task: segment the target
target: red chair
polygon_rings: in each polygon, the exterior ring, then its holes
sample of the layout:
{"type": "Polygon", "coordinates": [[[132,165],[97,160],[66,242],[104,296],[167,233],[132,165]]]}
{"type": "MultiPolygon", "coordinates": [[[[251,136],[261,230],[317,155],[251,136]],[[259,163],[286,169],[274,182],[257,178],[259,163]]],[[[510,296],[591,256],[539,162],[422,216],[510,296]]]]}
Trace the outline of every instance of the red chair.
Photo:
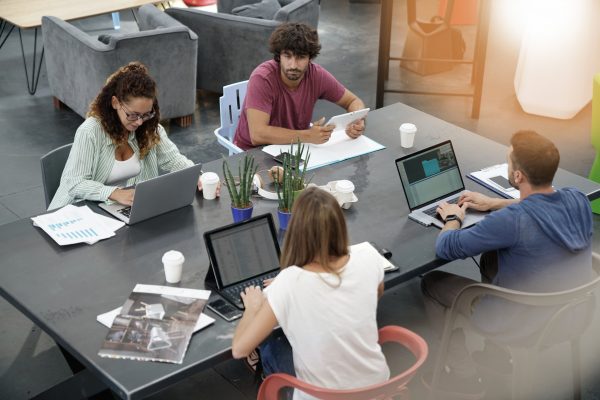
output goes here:
{"type": "Polygon", "coordinates": [[[427,358],[428,354],[428,346],[424,339],[410,330],[397,326],[386,326],[379,330],[379,344],[391,342],[403,345],[414,355],[416,360],[413,365],[402,373],[382,383],[351,390],[341,390],[321,388],[301,381],[290,375],[279,373],[268,376],[261,385],[258,393],[257,400],[277,400],[279,391],[283,388],[288,387],[297,388],[310,395],[325,400],[360,400],[375,399],[379,400],[390,399],[396,395],[408,396],[408,390],[406,386],[427,358]]]}

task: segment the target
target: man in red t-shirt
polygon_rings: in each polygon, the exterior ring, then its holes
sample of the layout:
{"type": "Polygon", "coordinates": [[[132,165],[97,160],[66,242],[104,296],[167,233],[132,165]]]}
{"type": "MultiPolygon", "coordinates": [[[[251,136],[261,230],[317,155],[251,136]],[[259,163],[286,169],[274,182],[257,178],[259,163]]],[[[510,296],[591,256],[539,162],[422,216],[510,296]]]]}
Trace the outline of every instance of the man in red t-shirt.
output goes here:
{"type": "MultiPolygon", "coordinates": [[[[334,126],[323,126],[324,117],[311,125],[311,119],[314,106],[319,98],[338,104],[349,112],[366,108],[360,99],[341,84],[325,69],[312,61],[318,54],[321,48],[316,30],[304,24],[298,23],[286,23],[279,26],[271,36],[269,46],[275,58],[259,65],[251,74],[234,141],[236,145],[245,150],[264,144],[287,144],[297,141],[320,144],[328,141],[334,126]]],[[[356,138],[364,132],[364,120],[360,119],[348,125],[345,130],[349,137],[356,138]]]]}

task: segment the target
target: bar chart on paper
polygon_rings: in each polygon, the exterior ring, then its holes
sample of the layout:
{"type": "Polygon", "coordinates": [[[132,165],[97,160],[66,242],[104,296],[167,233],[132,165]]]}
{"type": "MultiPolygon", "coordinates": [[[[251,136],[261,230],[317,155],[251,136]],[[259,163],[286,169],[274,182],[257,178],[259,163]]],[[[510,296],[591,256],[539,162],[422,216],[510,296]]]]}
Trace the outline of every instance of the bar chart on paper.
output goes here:
{"type": "Polygon", "coordinates": [[[65,245],[79,243],[87,243],[92,244],[102,239],[114,236],[114,231],[107,229],[99,219],[97,215],[87,207],[76,207],[72,205],[68,205],[52,213],[42,215],[32,218],[34,224],[43,230],[60,245],[65,245]]]}

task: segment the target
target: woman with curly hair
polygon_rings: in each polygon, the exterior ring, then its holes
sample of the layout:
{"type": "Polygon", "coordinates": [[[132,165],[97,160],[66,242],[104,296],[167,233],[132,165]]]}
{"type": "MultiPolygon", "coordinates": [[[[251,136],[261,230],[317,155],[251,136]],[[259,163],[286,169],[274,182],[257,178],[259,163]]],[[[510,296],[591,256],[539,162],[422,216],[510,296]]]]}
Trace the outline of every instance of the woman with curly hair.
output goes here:
{"type": "Polygon", "coordinates": [[[146,67],[138,62],[131,62],[112,74],[90,106],[87,119],[81,124],[76,133],[71,151],[62,174],[60,185],[49,207],[53,209],[81,200],[105,201],[110,200],[127,205],[132,205],[135,189],[124,189],[139,182],[158,176],[159,169],[171,172],[194,165],[194,163],[181,154],[174,143],[168,138],[164,129],[159,123],[160,111],[157,99],[156,83],[150,76],[146,67]]]}

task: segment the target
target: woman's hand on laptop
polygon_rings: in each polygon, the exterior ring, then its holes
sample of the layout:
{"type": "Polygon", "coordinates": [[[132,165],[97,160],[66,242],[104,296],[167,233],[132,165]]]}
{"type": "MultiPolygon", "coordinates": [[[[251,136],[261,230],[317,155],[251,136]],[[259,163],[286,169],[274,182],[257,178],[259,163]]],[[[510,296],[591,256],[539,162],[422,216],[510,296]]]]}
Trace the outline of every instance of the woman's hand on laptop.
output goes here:
{"type": "Polygon", "coordinates": [[[365,123],[364,119],[360,119],[351,123],[346,126],[346,133],[350,138],[355,139],[362,135],[364,133],[365,127],[365,123]]]}
{"type": "Polygon", "coordinates": [[[270,278],[263,280],[263,282],[262,283],[264,288],[268,287],[272,282],[273,282],[274,278],[270,278]]]}
{"type": "Polygon", "coordinates": [[[133,202],[135,190],[133,189],[124,189],[118,188],[113,191],[109,197],[109,199],[117,202],[121,204],[131,206],[133,202]]]}
{"type": "Polygon", "coordinates": [[[258,311],[262,305],[265,300],[265,298],[259,286],[252,286],[247,288],[241,292],[241,297],[244,304],[245,310],[254,313],[258,311]]]}

